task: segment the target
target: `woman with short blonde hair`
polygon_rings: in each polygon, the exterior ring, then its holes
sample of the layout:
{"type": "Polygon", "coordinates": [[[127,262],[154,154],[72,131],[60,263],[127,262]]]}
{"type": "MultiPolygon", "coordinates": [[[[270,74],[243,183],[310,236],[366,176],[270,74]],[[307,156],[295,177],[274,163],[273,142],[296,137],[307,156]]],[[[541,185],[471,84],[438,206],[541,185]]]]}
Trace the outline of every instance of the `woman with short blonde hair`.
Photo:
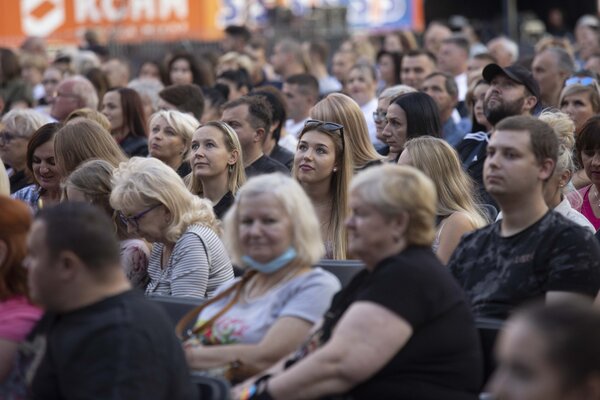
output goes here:
{"type": "Polygon", "coordinates": [[[109,132],[110,132],[111,128],[110,122],[107,117],[98,111],[90,108],[82,108],[71,112],[65,120],[65,124],[80,118],[91,120],[96,122],[109,132]]]}
{"type": "Polygon", "coordinates": [[[148,151],[150,156],[159,159],[172,168],[182,177],[188,176],[190,170],[190,166],[187,160],[189,153],[193,134],[200,124],[193,116],[174,110],[162,110],[153,114],[150,119],[149,124],[148,151]]]}
{"type": "Polygon", "coordinates": [[[464,234],[484,226],[489,222],[484,213],[477,204],[473,196],[474,186],[470,178],[463,170],[456,151],[445,140],[428,136],[424,136],[407,141],[404,150],[401,154],[398,163],[402,165],[410,165],[424,172],[435,184],[437,195],[437,230],[435,239],[432,246],[434,251],[443,263],[446,264],[464,234]]]}
{"type": "Polygon", "coordinates": [[[106,161],[114,167],[127,160],[126,155],[115,141],[108,131],[95,121],[85,119],[81,119],[70,122],[56,132],[54,142],[56,164],[64,179],[82,163],[90,159],[101,159],[106,161]]]}
{"type": "Polygon", "coordinates": [[[310,118],[322,121],[327,121],[336,123],[344,126],[345,144],[348,148],[351,162],[355,171],[359,171],[371,165],[380,163],[382,158],[375,150],[369,138],[369,133],[365,116],[356,102],[348,96],[340,93],[332,93],[317,103],[310,111],[310,118]]]}
{"type": "Polygon", "coordinates": [[[210,297],[217,287],[233,278],[233,269],[223,244],[217,233],[217,222],[209,202],[191,194],[175,171],[157,159],[134,157],[126,163],[122,163],[113,173],[113,188],[110,199],[111,206],[120,212],[120,216],[127,225],[129,232],[137,234],[149,242],[154,242],[148,268],[150,280],[145,293],[176,296],[210,297]]]}

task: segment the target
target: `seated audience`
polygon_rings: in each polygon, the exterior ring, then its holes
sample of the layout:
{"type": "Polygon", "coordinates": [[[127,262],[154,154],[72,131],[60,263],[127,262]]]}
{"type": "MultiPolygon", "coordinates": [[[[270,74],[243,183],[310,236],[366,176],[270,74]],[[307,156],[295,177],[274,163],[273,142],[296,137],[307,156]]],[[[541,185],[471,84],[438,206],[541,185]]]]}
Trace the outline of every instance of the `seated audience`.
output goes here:
{"type": "Polygon", "coordinates": [[[377,85],[376,70],[371,64],[360,63],[355,65],[350,69],[346,83],[345,89],[348,94],[360,107],[366,121],[370,140],[372,144],[376,146],[381,145],[376,138],[376,128],[374,122],[371,117],[377,106],[377,100],[376,93],[377,85]]]}
{"type": "MultiPolygon", "coordinates": [[[[397,85],[396,86],[390,87],[381,92],[378,98],[378,103],[376,111],[373,114],[373,118],[376,128],[378,140],[385,144],[383,130],[387,123],[386,115],[391,100],[402,94],[414,92],[417,91],[408,85],[397,85]]],[[[389,155],[389,146],[386,144],[377,149],[378,153],[384,156],[389,155]]]]}
{"type": "Polygon", "coordinates": [[[123,150],[129,157],[136,156],[148,156],[148,149],[146,127],[147,126],[141,100],[137,92],[133,89],[121,87],[107,91],[102,102],[102,112],[108,119],[111,125],[111,134],[123,150]]]}
{"type": "Polygon", "coordinates": [[[584,215],[592,224],[597,232],[600,228],[600,194],[598,190],[600,186],[600,116],[594,116],[584,125],[576,138],[576,152],[578,161],[591,183],[583,187],[578,191],[582,200],[577,204],[573,206],[584,215]]]}
{"type": "Polygon", "coordinates": [[[41,310],[30,303],[27,279],[27,271],[23,266],[23,261],[27,255],[26,240],[32,217],[30,211],[25,204],[4,195],[0,195],[0,258],[0,395],[1,399],[25,398],[25,375],[22,366],[16,363],[18,346],[26,337],[42,314],[41,310]]]}
{"type": "Polygon", "coordinates": [[[111,132],[111,124],[107,117],[103,114],[98,111],[87,108],[81,108],[83,109],[78,109],[70,113],[66,118],[64,122],[66,124],[79,118],[91,120],[96,122],[102,126],[106,131],[111,132]]]}
{"type": "Polygon", "coordinates": [[[168,110],[170,111],[159,111],[151,116],[149,123],[149,129],[148,148],[149,156],[159,159],[172,168],[182,177],[187,176],[191,170],[188,159],[191,143],[193,133],[200,124],[195,118],[189,115],[176,111],[168,110]]]}
{"type": "Polygon", "coordinates": [[[309,120],[299,135],[299,143],[294,160],[293,175],[303,188],[311,200],[320,222],[321,236],[324,241],[326,250],[324,258],[331,259],[347,259],[347,236],[344,224],[348,211],[347,190],[352,174],[352,167],[350,150],[345,144],[344,127],[336,123],[313,120],[309,120]]]}
{"type": "Polygon", "coordinates": [[[104,160],[91,160],[83,163],[69,175],[64,184],[65,199],[69,201],[76,201],[87,202],[96,206],[106,212],[113,222],[113,230],[116,234],[120,244],[121,264],[133,287],[144,290],[149,280],[147,270],[150,253],[148,245],[142,240],[128,233],[126,224],[119,218],[110,204],[110,196],[112,189],[112,178],[114,167],[104,160]]]}
{"type": "Polygon", "coordinates": [[[565,85],[560,94],[559,102],[559,106],[561,110],[569,115],[575,124],[575,131],[577,135],[580,132],[586,121],[593,116],[600,113],[600,89],[596,80],[591,77],[583,77],[573,76],[565,81],[565,85]]]}
{"type": "Polygon", "coordinates": [[[146,288],[146,294],[203,298],[210,297],[219,286],[233,279],[233,269],[225,248],[217,233],[217,222],[209,202],[201,199],[189,192],[181,179],[173,169],[156,159],[134,157],[126,163],[122,163],[113,173],[113,188],[110,199],[111,207],[118,211],[121,219],[126,223],[128,232],[137,235],[153,244],[148,266],[149,282],[146,288]]]}
{"type": "Polygon", "coordinates": [[[202,121],[204,110],[210,106],[206,103],[208,99],[206,99],[202,89],[198,86],[193,84],[182,84],[169,86],[163,89],[158,93],[159,97],[158,108],[161,110],[177,110],[191,115],[199,121],[202,121]]]}
{"type": "Polygon", "coordinates": [[[481,361],[478,336],[468,305],[460,288],[430,249],[435,233],[434,218],[436,213],[435,188],[429,179],[414,168],[392,165],[374,166],[358,174],[350,188],[350,205],[352,214],[346,223],[349,231],[349,250],[367,265],[334,299],[322,323],[307,342],[285,364],[286,369],[280,372],[282,363],[268,371],[258,382],[236,389],[236,394],[257,393],[253,398],[294,399],[319,399],[335,395],[355,399],[477,399],[482,384],[481,361]]]}
{"type": "Polygon", "coordinates": [[[464,236],[450,260],[448,266],[466,293],[476,317],[484,317],[504,319],[517,307],[532,300],[542,300],[549,303],[572,299],[593,299],[600,288],[600,245],[589,231],[568,221],[556,212],[550,211],[544,199],[543,190],[546,181],[551,178],[556,164],[559,144],[555,133],[549,125],[531,116],[513,116],[499,122],[487,146],[487,155],[484,165],[484,181],[486,189],[498,204],[503,213],[503,220],[464,236]]]}
{"type": "Polygon", "coordinates": [[[246,181],[242,156],[242,151],[237,134],[229,125],[219,121],[211,121],[202,125],[194,132],[191,143],[190,163],[192,169],[187,186],[192,193],[209,200],[213,205],[213,210],[217,218],[222,220],[225,214],[233,204],[238,190],[246,181]]]}
{"type": "Polygon", "coordinates": [[[102,212],[89,204],[73,202],[43,209],[36,218],[28,238],[28,256],[25,262],[29,275],[30,293],[33,300],[47,311],[28,338],[29,360],[36,360],[29,364],[28,376],[30,384],[27,394],[32,398],[78,399],[92,397],[106,399],[122,398],[133,399],[198,399],[197,391],[190,378],[181,347],[163,310],[132,290],[120,264],[119,244],[113,232],[110,219],[102,212]]]}
{"type": "Polygon", "coordinates": [[[51,104],[50,112],[50,116],[59,122],[63,122],[68,115],[75,110],[83,108],[98,109],[99,99],[95,88],[91,82],[86,78],[79,75],[64,78],[58,85],[51,104]]]}
{"type": "Polygon", "coordinates": [[[424,136],[407,141],[398,161],[398,164],[412,166],[424,172],[434,183],[438,197],[436,219],[436,235],[432,244],[432,248],[442,263],[446,264],[464,234],[487,225],[488,221],[486,216],[477,204],[474,195],[474,183],[462,168],[458,155],[449,143],[441,139],[428,136],[424,136]]]}
{"type": "Polygon", "coordinates": [[[59,123],[49,123],[40,127],[32,136],[27,146],[26,159],[28,173],[33,177],[34,183],[19,190],[12,195],[13,198],[26,202],[35,213],[45,205],[57,203],[60,201],[61,193],[60,180],[61,182],[61,174],[57,167],[55,159],[54,140],[55,135],[61,126],[59,123]]]}
{"type": "Polygon", "coordinates": [[[10,184],[8,175],[2,159],[0,157],[0,195],[9,196],[10,194],[10,184]]]}
{"type": "Polygon", "coordinates": [[[1,120],[0,143],[0,156],[6,165],[10,167],[8,171],[11,193],[13,193],[31,184],[31,178],[26,171],[27,163],[27,146],[30,139],[33,135],[46,121],[43,115],[31,109],[15,109],[4,115],[1,120]]]}
{"type": "Polygon", "coordinates": [[[307,336],[313,324],[320,320],[340,286],[335,277],[319,268],[311,268],[325,252],[319,230],[319,222],[308,198],[300,186],[291,178],[278,174],[270,174],[250,179],[240,191],[233,207],[226,220],[226,236],[235,264],[246,269],[244,276],[220,288],[215,297],[203,305],[200,314],[192,313],[191,317],[198,316],[194,331],[195,337],[184,344],[189,366],[194,369],[209,369],[229,366],[230,377],[237,381],[264,370],[299,346],[307,336]]]}

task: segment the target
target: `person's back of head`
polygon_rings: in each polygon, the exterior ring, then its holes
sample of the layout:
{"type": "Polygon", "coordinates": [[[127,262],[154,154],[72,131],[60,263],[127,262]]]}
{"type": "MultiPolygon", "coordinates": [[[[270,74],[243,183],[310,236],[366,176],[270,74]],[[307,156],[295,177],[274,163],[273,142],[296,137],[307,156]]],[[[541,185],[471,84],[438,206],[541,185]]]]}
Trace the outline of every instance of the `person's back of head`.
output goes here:
{"type": "Polygon", "coordinates": [[[247,27],[243,25],[230,25],[225,28],[226,39],[223,44],[224,50],[227,51],[243,51],[244,47],[250,41],[251,37],[251,33],[247,27]]]}
{"type": "Polygon", "coordinates": [[[259,96],[244,96],[239,99],[228,102],[224,104],[223,109],[224,110],[235,108],[242,105],[246,105],[248,109],[247,119],[250,125],[253,129],[257,130],[262,128],[265,132],[269,132],[272,122],[272,111],[267,100],[259,96]]]}
{"type": "MultiPolygon", "coordinates": [[[[247,94],[251,91],[253,87],[251,79],[249,73],[245,69],[242,68],[238,69],[232,70],[227,70],[223,72],[217,77],[217,81],[221,83],[225,81],[233,84],[235,90],[239,92],[243,95],[247,94]]],[[[230,89],[230,97],[232,92],[230,89]]]]}
{"type": "Polygon", "coordinates": [[[285,99],[282,94],[277,88],[270,86],[266,86],[257,89],[248,95],[251,96],[261,96],[269,103],[272,118],[271,127],[273,129],[272,138],[277,144],[281,136],[281,131],[287,119],[286,106],[285,99]]]}
{"type": "Polygon", "coordinates": [[[197,120],[201,120],[205,105],[205,101],[203,91],[200,87],[194,84],[183,84],[181,85],[171,85],[161,90],[158,95],[162,99],[166,102],[173,105],[180,111],[186,113],[191,113],[197,120]]]}

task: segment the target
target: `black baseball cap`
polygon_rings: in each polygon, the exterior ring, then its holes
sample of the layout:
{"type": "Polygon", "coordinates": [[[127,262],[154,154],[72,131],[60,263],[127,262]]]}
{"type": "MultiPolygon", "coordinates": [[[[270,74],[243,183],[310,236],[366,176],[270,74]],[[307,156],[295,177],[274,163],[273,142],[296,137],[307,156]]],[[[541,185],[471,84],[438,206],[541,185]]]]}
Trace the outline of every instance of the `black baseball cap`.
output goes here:
{"type": "Polygon", "coordinates": [[[514,81],[525,86],[537,99],[540,104],[540,90],[537,82],[529,70],[519,65],[514,64],[505,68],[503,68],[496,64],[492,63],[487,65],[483,70],[482,75],[484,79],[487,83],[491,83],[494,77],[500,74],[504,74],[509,78],[514,81]]]}

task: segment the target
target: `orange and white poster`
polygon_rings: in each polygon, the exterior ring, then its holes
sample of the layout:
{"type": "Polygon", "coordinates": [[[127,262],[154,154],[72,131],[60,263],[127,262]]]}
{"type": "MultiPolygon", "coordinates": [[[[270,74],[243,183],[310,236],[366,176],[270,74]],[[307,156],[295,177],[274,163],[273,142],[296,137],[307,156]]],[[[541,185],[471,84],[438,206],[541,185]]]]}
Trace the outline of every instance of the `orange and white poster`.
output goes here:
{"type": "Polygon", "coordinates": [[[0,44],[6,46],[18,46],[26,36],[39,36],[47,38],[50,43],[79,43],[85,30],[91,28],[97,31],[102,37],[120,42],[137,42],[153,40],[175,40],[180,39],[203,40],[216,40],[222,36],[222,27],[217,26],[218,15],[220,7],[220,0],[0,0],[1,9],[0,18],[0,44]]]}

